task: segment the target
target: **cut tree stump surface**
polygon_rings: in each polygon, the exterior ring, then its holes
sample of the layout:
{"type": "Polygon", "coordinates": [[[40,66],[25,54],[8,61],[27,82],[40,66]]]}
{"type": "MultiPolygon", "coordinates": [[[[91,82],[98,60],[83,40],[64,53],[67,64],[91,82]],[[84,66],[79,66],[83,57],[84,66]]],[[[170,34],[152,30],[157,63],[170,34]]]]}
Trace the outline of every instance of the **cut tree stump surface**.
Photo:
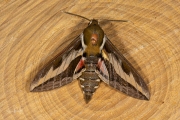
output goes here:
{"type": "Polygon", "coordinates": [[[68,119],[77,120],[87,119],[94,120],[108,120],[112,119],[117,120],[176,120],[180,119],[180,2],[176,0],[130,0],[126,1],[122,0],[81,0],[77,1],[57,0],[31,0],[27,1],[23,0],[1,0],[0,3],[0,82],[0,119],[9,120],[70,120],[68,119]],[[150,101],[144,101],[132,98],[122,93],[115,90],[102,82],[93,96],[92,100],[87,104],[85,103],[81,89],[77,80],[61,88],[50,91],[37,93],[33,93],[29,91],[30,84],[37,72],[50,60],[59,52],[63,50],[71,41],[79,35],[88,24],[87,20],[66,14],[61,12],[61,10],[66,11],[84,16],[90,19],[110,19],[119,20],[124,19],[129,21],[125,23],[121,22],[99,22],[107,36],[118,49],[129,61],[141,75],[148,86],[151,94],[150,101]]]}

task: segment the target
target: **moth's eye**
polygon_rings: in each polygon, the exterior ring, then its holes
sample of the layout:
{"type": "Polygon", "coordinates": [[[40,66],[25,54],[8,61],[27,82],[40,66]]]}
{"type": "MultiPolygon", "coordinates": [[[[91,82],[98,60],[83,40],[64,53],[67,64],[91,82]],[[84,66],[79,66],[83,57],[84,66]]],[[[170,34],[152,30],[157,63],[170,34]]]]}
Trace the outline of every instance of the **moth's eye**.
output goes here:
{"type": "Polygon", "coordinates": [[[93,22],[91,20],[88,25],[89,25],[93,22]]]}

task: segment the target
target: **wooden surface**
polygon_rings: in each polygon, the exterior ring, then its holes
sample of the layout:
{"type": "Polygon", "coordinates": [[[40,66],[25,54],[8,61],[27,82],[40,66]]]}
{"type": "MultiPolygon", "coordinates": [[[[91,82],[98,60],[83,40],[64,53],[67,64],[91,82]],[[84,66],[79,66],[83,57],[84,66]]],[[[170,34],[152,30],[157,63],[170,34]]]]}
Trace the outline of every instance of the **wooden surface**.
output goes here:
{"type": "Polygon", "coordinates": [[[64,2],[68,0],[31,0],[27,1],[23,0],[1,0],[0,3],[0,88],[0,119],[11,120],[55,120],[72,119],[79,120],[83,119],[100,120],[118,119],[131,120],[175,120],[180,119],[180,4],[179,0],[118,0],[99,0],[85,0],[64,2]],[[47,92],[37,93],[33,93],[29,92],[29,87],[31,82],[37,71],[57,53],[67,46],[70,41],[81,33],[83,29],[87,26],[88,21],[62,13],[61,10],[79,14],[90,19],[94,18],[99,19],[125,19],[130,21],[126,23],[115,22],[111,22],[101,25],[107,35],[119,50],[132,64],[142,76],[150,89],[151,96],[150,101],[143,101],[132,98],[117,91],[102,83],[94,95],[89,104],[85,104],[82,93],[77,80],[62,88],[47,92]]]}

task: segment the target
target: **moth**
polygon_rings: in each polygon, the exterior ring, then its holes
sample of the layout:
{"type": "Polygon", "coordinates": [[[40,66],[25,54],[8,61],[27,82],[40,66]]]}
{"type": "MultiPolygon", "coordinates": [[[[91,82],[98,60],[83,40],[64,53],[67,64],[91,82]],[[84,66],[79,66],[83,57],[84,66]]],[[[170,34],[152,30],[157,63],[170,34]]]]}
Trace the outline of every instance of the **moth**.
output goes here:
{"type": "MultiPolygon", "coordinates": [[[[93,19],[91,20],[82,16],[67,12],[63,12],[65,13],[83,18],[90,21],[88,25],[80,35],[76,38],[61,52],[41,69],[37,74],[32,82],[30,86],[30,92],[38,92],[50,90],[61,87],[70,83],[74,80],[79,80],[81,88],[83,92],[85,101],[87,103],[91,100],[92,96],[98,87],[101,81],[105,82],[108,85],[119,91],[120,91],[134,98],[145,100],[150,100],[150,93],[146,84],[140,75],[130,63],[119,51],[112,43],[108,38],[100,26],[97,19],[93,19]]],[[[127,20],[118,20],[125,23],[127,20]]]]}

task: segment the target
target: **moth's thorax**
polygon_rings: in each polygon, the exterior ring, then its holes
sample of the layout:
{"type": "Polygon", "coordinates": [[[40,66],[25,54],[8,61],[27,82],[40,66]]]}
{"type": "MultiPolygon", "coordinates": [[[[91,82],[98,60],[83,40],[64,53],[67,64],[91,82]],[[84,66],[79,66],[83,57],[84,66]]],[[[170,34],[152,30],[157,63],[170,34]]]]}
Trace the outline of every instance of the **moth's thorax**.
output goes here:
{"type": "Polygon", "coordinates": [[[99,85],[100,81],[100,80],[96,72],[95,71],[97,67],[98,61],[99,58],[96,56],[90,56],[86,58],[85,63],[85,71],[83,71],[81,76],[78,79],[80,80],[80,84],[83,92],[84,93],[84,97],[87,103],[89,102],[94,92],[95,92],[99,85]]]}
{"type": "Polygon", "coordinates": [[[100,53],[100,48],[103,43],[104,33],[100,26],[99,25],[97,21],[98,20],[92,20],[89,24],[87,28],[83,31],[84,39],[83,38],[84,42],[84,43],[86,46],[85,52],[86,52],[88,56],[91,55],[98,55],[96,54],[100,53]]]}

